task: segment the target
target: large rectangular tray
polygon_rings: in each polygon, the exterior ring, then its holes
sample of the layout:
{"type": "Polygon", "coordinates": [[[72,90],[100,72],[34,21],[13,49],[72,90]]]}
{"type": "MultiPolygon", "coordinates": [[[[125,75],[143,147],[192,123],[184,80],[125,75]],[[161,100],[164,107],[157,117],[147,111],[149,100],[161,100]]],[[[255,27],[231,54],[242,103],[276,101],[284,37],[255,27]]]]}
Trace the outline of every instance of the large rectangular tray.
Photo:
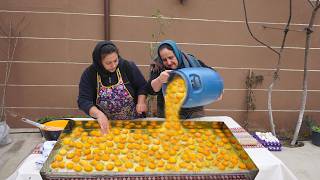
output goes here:
{"type": "MultiPolygon", "coordinates": [[[[160,172],[136,172],[132,171],[124,172],[98,171],[94,171],[89,173],[84,172],[56,171],[51,168],[50,165],[54,160],[54,157],[58,152],[62,146],[61,138],[69,135],[73,129],[79,126],[89,131],[98,127],[96,123],[94,127],[85,126],[88,121],[75,122],[70,121],[69,128],[71,124],[72,129],[65,130],[61,135],[40,172],[43,179],[53,180],[54,179],[123,179],[201,179],[205,180],[210,179],[243,179],[250,180],[255,178],[259,170],[250,158],[246,153],[243,148],[232,134],[229,138],[236,140],[236,144],[232,144],[232,150],[236,152],[236,153],[240,152],[247,157],[246,162],[251,164],[252,167],[250,169],[222,170],[215,169],[203,171],[182,171],[174,172],[170,171],[160,172]]],[[[204,128],[208,128],[213,130],[218,129],[225,131],[228,131],[230,129],[222,122],[216,122],[206,121],[205,118],[201,118],[202,120],[193,121],[193,119],[181,121],[184,129],[188,130],[188,126],[191,122],[196,124],[192,127],[204,128]],[[213,127],[214,122],[214,129],[213,127]]],[[[160,126],[164,123],[165,119],[159,118],[146,118],[142,119],[132,120],[129,121],[139,126],[134,128],[130,128],[131,131],[138,129],[144,130],[148,124],[148,123],[155,122],[160,126]]],[[[111,126],[115,127],[118,121],[111,121],[111,126]]]]}

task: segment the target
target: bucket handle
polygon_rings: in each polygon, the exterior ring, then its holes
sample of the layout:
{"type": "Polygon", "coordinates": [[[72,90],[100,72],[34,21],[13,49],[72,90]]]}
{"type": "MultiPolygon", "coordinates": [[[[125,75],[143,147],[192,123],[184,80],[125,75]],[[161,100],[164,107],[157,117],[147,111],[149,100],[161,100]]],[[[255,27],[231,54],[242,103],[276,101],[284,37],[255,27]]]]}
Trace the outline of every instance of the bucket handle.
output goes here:
{"type": "Polygon", "coordinates": [[[203,88],[201,80],[199,75],[195,74],[191,74],[189,75],[190,83],[194,93],[198,93],[202,91],[203,88]]]}

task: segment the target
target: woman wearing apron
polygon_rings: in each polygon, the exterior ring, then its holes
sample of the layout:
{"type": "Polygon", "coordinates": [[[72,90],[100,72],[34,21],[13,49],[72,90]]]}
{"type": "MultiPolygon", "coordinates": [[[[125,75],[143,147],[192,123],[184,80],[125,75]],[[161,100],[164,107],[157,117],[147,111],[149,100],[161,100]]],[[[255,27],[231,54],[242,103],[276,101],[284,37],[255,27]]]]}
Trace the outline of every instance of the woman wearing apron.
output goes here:
{"type": "Polygon", "coordinates": [[[128,120],[138,118],[147,110],[146,103],[146,93],[145,89],[146,81],[140,71],[134,63],[121,58],[117,48],[111,41],[102,41],[97,44],[92,54],[93,62],[83,73],[80,80],[79,89],[78,104],[79,108],[92,117],[96,118],[99,123],[103,133],[107,133],[109,129],[108,119],[117,120],[128,120]]]}

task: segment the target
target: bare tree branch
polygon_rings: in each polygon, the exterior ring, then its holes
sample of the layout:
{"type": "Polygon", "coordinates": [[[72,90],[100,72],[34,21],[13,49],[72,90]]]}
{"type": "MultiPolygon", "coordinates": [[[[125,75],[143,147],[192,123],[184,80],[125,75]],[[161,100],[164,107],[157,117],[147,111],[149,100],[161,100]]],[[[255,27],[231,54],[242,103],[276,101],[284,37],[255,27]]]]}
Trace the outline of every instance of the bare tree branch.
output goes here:
{"type": "Polygon", "coordinates": [[[4,31],[6,30],[2,30],[4,29],[0,26],[0,31],[4,36],[8,36],[8,34],[4,31]]]}
{"type": "Polygon", "coordinates": [[[309,51],[311,43],[311,36],[313,32],[313,30],[312,30],[317,12],[320,7],[319,0],[317,0],[316,3],[316,5],[312,12],[308,27],[306,29],[306,41],[305,48],[304,63],[304,67],[303,86],[303,91],[301,100],[301,104],[300,108],[299,115],[295,130],[291,144],[293,146],[296,144],[303,119],[306,104],[307,96],[307,89],[308,69],[308,65],[309,51]]]}
{"type": "MultiPolygon", "coordinates": [[[[11,69],[11,68],[16,50],[21,32],[23,29],[21,28],[23,23],[25,20],[24,16],[15,26],[11,18],[10,20],[9,29],[9,33],[3,33],[8,35],[4,38],[7,38],[8,40],[7,55],[7,61],[6,65],[5,76],[3,92],[1,101],[0,112],[0,121],[6,120],[5,119],[5,101],[7,89],[7,85],[10,77],[11,69]]],[[[0,27],[2,30],[2,26],[0,26],[0,27]]]]}
{"type": "MultiPolygon", "coordinates": [[[[2,49],[1,47],[0,52],[1,54],[6,55],[7,53],[5,48],[2,49]]],[[[1,38],[0,40],[3,41],[9,42],[7,40],[9,39],[1,38]]],[[[2,43],[2,42],[1,41],[1,43],[2,43]]],[[[2,61],[2,60],[1,59],[1,61],[2,61]]]]}
{"type": "Polygon", "coordinates": [[[289,31],[289,27],[291,22],[292,14],[292,0],[289,0],[289,16],[286,26],[284,30],[284,35],[280,51],[280,57],[281,55],[281,54],[284,48],[287,35],[289,31]]]}
{"type": "Polygon", "coordinates": [[[281,47],[279,51],[277,63],[275,72],[274,72],[272,81],[268,88],[268,107],[269,119],[271,126],[272,133],[276,136],[275,126],[274,123],[272,111],[272,95],[273,87],[276,81],[279,77],[281,60],[282,56],[282,52],[283,52],[286,40],[287,35],[289,31],[290,21],[291,23],[292,11],[292,0],[289,0],[289,15],[287,23],[283,32],[284,32],[283,38],[282,40],[281,47]]]}
{"type": "Polygon", "coordinates": [[[277,54],[278,58],[278,60],[276,66],[276,71],[274,72],[272,81],[268,89],[268,106],[269,120],[271,128],[272,134],[276,136],[275,126],[274,123],[272,111],[272,91],[276,80],[278,79],[280,70],[281,55],[283,51],[284,48],[287,35],[288,31],[289,33],[289,28],[291,20],[292,12],[292,0],[289,0],[289,14],[288,21],[285,27],[284,31],[284,35],[282,41],[281,47],[279,51],[277,51],[271,47],[261,41],[254,36],[250,29],[249,24],[247,18],[247,12],[245,2],[245,0],[243,0],[244,11],[245,15],[245,20],[247,28],[251,36],[258,42],[262,44],[272,51],[277,54]]]}
{"type": "Polygon", "coordinates": [[[307,0],[312,7],[313,8],[314,8],[314,4],[310,1],[312,0],[307,0]]]}
{"type": "MultiPolygon", "coordinates": [[[[1,24],[0,27],[0,31],[4,36],[8,37],[8,33],[5,31],[6,30],[2,28],[6,26],[1,24]]],[[[1,16],[0,18],[0,22],[4,22],[4,20],[2,20],[1,16]]]]}
{"type": "Polygon", "coordinates": [[[7,59],[8,61],[6,65],[5,76],[5,78],[3,92],[1,104],[1,107],[0,120],[3,120],[4,118],[4,111],[6,92],[7,83],[9,78],[8,75],[9,70],[11,67],[11,63],[10,59],[11,55],[10,56],[11,48],[11,44],[12,40],[11,42],[12,30],[12,22],[10,19],[9,31],[8,36],[9,40],[7,52],[7,59]]]}
{"type": "Polygon", "coordinates": [[[17,33],[17,37],[20,37],[22,32],[23,32],[22,30],[26,28],[26,25],[27,27],[30,23],[29,21],[25,21],[25,17],[26,16],[22,17],[20,21],[18,22],[16,26],[16,30],[15,32],[17,33]]]}
{"type": "MultiPolygon", "coordinates": [[[[269,29],[282,30],[283,30],[284,32],[285,28],[280,28],[272,27],[263,25],[261,26],[265,29],[269,29]]],[[[303,30],[301,30],[289,29],[289,31],[301,32],[305,32],[304,28],[303,30]]]]}
{"type": "Polygon", "coordinates": [[[246,7],[245,0],[243,0],[243,5],[245,16],[245,20],[247,28],[249,32],[253,39],[254,39],[261,44],[265,46],[269,49],[277,54],[279,54],[279,52],[278,52],[270,46],[261,41],[253,35],[253,34],[249,25],[247,17],[247,12],[246,7]]]}
{"type": "Polygon", "coordinates": [[[11,54],[10,61],[13,61],[14,56],[15,52],[18,42],[20,34],[20,32],[18,32],[17,37],[15,37],[14,41],[15,39],[15,41],[13,45],[12,53],[11,54]]]}
{"type": "Polygon", "coordinates": [[[10,20],[9,30],[9,34],[8,35],[9,41],[7,53],[7,59],[10,60],[10,54],[11,46],[11,42],[12,38],[11,40],[12,34],[12,20],[10,20]]]}

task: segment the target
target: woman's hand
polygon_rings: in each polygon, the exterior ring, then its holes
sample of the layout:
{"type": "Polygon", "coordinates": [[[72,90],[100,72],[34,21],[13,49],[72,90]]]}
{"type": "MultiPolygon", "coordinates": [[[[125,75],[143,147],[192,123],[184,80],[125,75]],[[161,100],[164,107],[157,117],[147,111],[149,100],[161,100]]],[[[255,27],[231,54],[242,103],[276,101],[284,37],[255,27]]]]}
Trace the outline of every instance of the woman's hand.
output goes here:
{"type": "Polygon", "coordinates": [[[162,83],[167,83],[168,81],[168,79],[170,75],[170,72],[173,70],[166,70],[162,72],[161,73],[158,78],[161,83],[164,84],[162,83]]]}
{"type": "Polygon", "coordinates": [[[109,125],[109,121],[105,114],[100,114],[97,116],[97,120],[100,126],[102,134],[106,134],[109,133],[109,129],[110,129],[109,125]]]}
{"type": "Polygon", "coordinates": [[[142,113],[147,111],[147,107],[146,103],[138,103],[136,106],[136,112],[137,110],[138,114],[142,114],[142,113]]]}
{"type": "Polygon", "coordinates": [[[216,101],[218,101],[222,100],[223,95],[224,91],[223,89],[223,91],[216,101]]]}
{"type": "Polygon", "coordinates": [[[143,112],[147,112],[147,104],[146,106],[147,102],[146,99],[147,99],[146,95],[141,95],[143,94],[139,95],[138,94],[138,99],[136,107],[136,112],[137,110],[138,114],[142,114],[143,112]]]}
{"type": "Polygon", "coordinates": [[[161,72],[159,76],[153,80],[151,82],[151,87],[153,88],[154,92],[159,92],[161,89],[163,83],[167,83],[168,79],[170,75],[170,72],[173,70],[166,70],[162,72],[161,72]]]}
{"type": "Polygon", "coordinates": [[[96,118],[101,128],[101,132],[104,134],[109,133],[109,122],[107,116],[95,106],[92,106],[89,110],[89,115],[92,117],[96,118]]]}

